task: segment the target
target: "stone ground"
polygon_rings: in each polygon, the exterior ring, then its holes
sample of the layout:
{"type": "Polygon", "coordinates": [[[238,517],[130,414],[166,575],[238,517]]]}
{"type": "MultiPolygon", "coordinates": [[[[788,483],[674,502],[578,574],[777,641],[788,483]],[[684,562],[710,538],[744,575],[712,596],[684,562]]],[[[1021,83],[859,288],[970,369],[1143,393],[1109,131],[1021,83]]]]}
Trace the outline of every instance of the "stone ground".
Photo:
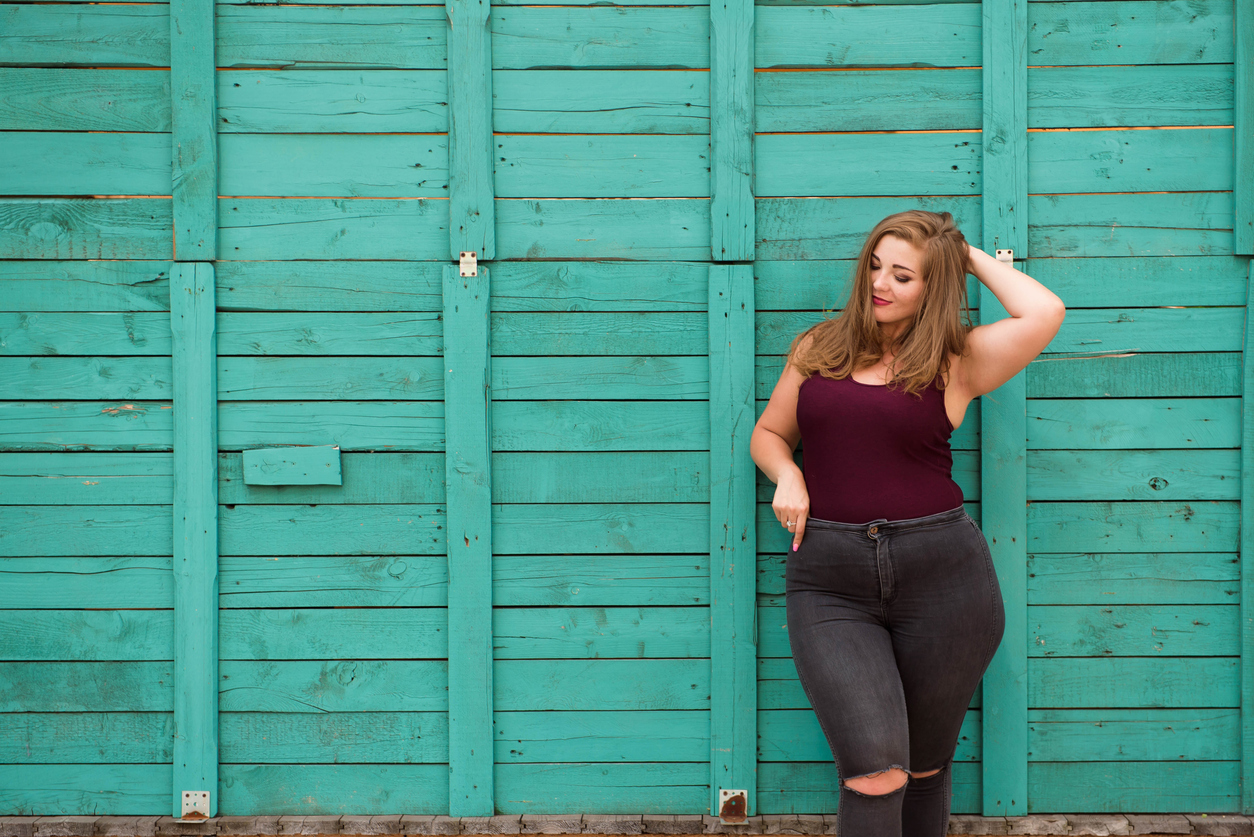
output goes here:
{"type": "MultiPolygon", "coordinates": [[[[0,817],[0,837],[198,837],[205,834],[226,837],[270,837],[274,835],[345,837],[403,837],[407,835],[504,835],[527,834],[566,835],[730,835],[837,835],[835,815],[767,815],[752,817],[744,824],[728,825],[708,816],[558,814],[554,815],[513,815],[459,818],[423,815],[219,817],[200,821],[183,821],[171,817],[137,816],[88,816],[0,817]]],[[[1063,814],[1016,817],[988,817],[953,814],[950,821],[949,835],[1099,835],[1254,835],[1254,821],[1249,817],[1231,814],[1063,814]]]]}

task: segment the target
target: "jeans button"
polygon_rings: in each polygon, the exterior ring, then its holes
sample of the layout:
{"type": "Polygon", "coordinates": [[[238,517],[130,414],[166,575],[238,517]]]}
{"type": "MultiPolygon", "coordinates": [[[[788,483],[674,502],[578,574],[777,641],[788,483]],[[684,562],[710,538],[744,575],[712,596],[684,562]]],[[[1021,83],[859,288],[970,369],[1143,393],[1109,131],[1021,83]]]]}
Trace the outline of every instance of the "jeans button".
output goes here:
{"type": "Polygon", "coordinates": [[[872,526],[869,530],[869,535],[874,536],[878,533],[878,527],[876,526],[872,526]]]}

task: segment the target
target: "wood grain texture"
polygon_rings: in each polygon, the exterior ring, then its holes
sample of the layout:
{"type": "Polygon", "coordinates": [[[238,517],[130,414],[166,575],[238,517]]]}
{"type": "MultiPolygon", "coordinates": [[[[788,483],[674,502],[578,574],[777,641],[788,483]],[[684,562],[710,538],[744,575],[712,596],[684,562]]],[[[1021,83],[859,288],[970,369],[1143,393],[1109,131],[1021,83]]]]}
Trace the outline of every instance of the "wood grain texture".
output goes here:
{"type": "Polygon", "coordinates": [[[443,255],[447,245],[448,201],[435,199],[398,199],[238,198],[219,200],[219,252],[225,258],[246,260],[349,259],[432,260],[443,255]]]}
{"type": "MultiPolygon", "coordinates": [[[[0,282],[4,283],[5,293],[0,302],[0,311],[26,314],[43,311],[68,312],[156,312],[169,310],[169,261],[0,261],[0,282]]],[[[16,318],[0,318],[6,339],[0,353],[8,353],[9,339],[17,334],[16,318]]],[[[165,322],[164,330],[168,332],[168,318],[154,317],[153,322],[165,322]]],[[[29,354],[43,354],[47,352],[33,351],[29,354]]]]}
{"type": "MultiPolygon", "coordinates": [[[[1145,64],[1125,66],[1029,67],[1027,76],[1029,128],[1153,126],[1229,125],[1233,116],[1233,91],[1234,65],[1222,64],[1145,64]]],[[[1235,131],[1236,141],[1240,142],[1240,133],[1235,131]]]]}
{"type": "Polygon", "coordinates": [[[156,198],[109,199],[15,199],[0,199],[0,259],[171,259],[173,255],[171,200],[156,198]]]}
{"type": "MultiPolygon", "coordinates": [[[[1244,333],[1242,381],[1241,476],[1240,506],[1245,523],[1240,530],[1241,578],[1241,647],[1245,650],[1241,662],[1241,693],[1243,710],[1254,705],[1254,657],[1248,651],[1254,641],[1254,532],[1248,522],[1254,505],[1254,261],[1249,266],[1249,280],[1244,333]]],[[[1249,787],[1254,779],[1254,719],[1243,711],[1241,737],[1241,765],[1243,781],[1241,797],[1241,811],[1254,812],[1254,788],[1249,787]]],[[[1254,11],[1246,1],[1241,12],[1243,24],[1247,31],[1254,26],[1254,11]]],[[[1246,38],[1243,43],[1254,50],[1254,38],[1246,38]]]]}
{"type": "Polygon", "coordinates": [[[217,139],[221,160],[220,193],[225,196],[368,197],[409,197],[442,198],[449,195],[449,150],[444,135],[317,134],[224,134],[217,139]]]}
{"type": "Polygon", "coordinates": [[[168,72],[107,69],[23,68],[0,68],[0,130],[88,130],[170,132],[170,77],[168,72]]]}
{"type": "MultiPolygon", "coordinates": [[[[1254,130],[1254,75],[1251,71],[1251,64],[1254,60],[1254,7],[1249,0],[1236,0],[1234,7],[1234,50],[1233,77],[1234,127],[1234,221],[1235,253],[1254,256],[1254,144],[1251,140],[1251,134],[1254,130]]],[[[1247,780],[1244,785],[1242,809],[1248,812],[1254,810],[1254,790],[1248,790],[1251,783],[1247,780]]],[[[1248,777],[1252,771],[1248,767],[1242,775],[1248,777]]]]}
{"type": "Polygon", "coordinates": [[[22,131],[0,133],[0,151],[10,163],[0,173],[0,189],[4,194],[18,196],[169,195],[171,190],[170,134],[156,133],[86,133],[22,131]],[[48,165],[49,155],[59,163],[54,166],[48,165]]]}
{"type": "Polygon", "coordinates": [[[1113,6],[1100,0],[1062,4],[1030,3],[1028,9],[1027,57],[1033,66],[1225,63],[1233,62],[1233,3],[1219,0],[1205,0],[1192,6],[1176,3],[1156,4],[1150,0],[1135,0],[1113,6]]]}
{"type": "Polygon", "coordinates": [[[666,69],[703,69],[709,67],[709,10],[701,6],[677,6],[664,8],[595,6],[532,6],[498,7],[493,11],[489,24],[492,36],[492,69],[641,68],[666,69]]]}
{"type": "Polygon", "coordinates": [[[754,57],[755,47],[754,6],[752,0],[713,0],[710,5],[710,100],[711,106],[709,192],[711,196],[712,256],[715,261],[751,261],[754,257],[754,213],[755,177],[754,57]]]}
{"type": "Polygon", "coordinates": [[[516,136],[500,135],[493,137],[492,150],[497,195],[506,198],[589,197],[594,198],[685,197],[706,197],[710,196],[712,163],[709,140],[706,136],[642,135],[516,136]]]}
{"type": "Polygon", "coordinates": [[[496,257],[496,240],[494,162],[497,158],[493,130],[492,70],[494,41],[489,26],[490,0],[447,0],[449,50],[448,54],[449,146],[449,209],[450,259],[457,260],[462,251],[477,252],[479,260],[490,260],[496,257]]]}
{"type": "Polygon", "coordinates": [[[501,133],[648,134],[708,134],[710,129],[710,91],[708,81],[702,74],[683,71],[576,70],[497,70],[493,72],[493,129],[501,133]]]}
{"type": "Polygon", "coordinates": [[[181,261],[213,261],[217,256],[218,169],[215,32],[215,7],[204,0],[171,0],[170,5],[172,188],[174,227],[174,257],[181,261]]]}
{"type": "Polygon", "coordinates": [[[170,7],[167,3],[100,5],[51,3],[47,4],[5,4],[0,11],[0,65],[15,67],[32,66],[146,67],[165,68],[170,67],[170,7]]]}

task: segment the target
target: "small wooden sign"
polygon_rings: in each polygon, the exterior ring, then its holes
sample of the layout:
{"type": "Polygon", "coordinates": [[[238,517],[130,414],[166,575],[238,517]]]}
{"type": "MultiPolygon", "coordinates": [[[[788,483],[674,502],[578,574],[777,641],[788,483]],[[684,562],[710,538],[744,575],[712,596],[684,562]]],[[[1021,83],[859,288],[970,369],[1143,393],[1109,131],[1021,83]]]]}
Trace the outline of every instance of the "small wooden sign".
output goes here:
{"type": "Polygon", "coordinates": [[[258,485],[342,485],[340,450],[338,445],[297,446],[243,450],[243,471],[245,484],[258,485]]]}

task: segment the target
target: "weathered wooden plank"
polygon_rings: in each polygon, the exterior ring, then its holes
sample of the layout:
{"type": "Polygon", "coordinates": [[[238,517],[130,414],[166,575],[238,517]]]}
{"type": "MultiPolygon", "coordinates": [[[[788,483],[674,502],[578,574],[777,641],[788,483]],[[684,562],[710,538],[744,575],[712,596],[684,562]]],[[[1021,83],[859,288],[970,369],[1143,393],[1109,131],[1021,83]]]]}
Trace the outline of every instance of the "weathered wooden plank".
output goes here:
{"type": "Polygon", "coordinates": [[[705,312],[707,308],[708,265],[688,262],[563,262],[528,261],[498,262],[491,273],[493,312],[561,311],[646,311],[656,313],[671,311],[705,312]]]}
{"type": "Polygon", "coordinates": [[[316,446],[285,446],[246,450],[242,452],[244,481],[247,484],[269,486],[298,485],[342,485],[339,448],[332,445],[316,446]]]}
{"type": "Polygon", "coordinates": [[[1080,397],[1085,398],[1171,397],[1219,397],[1240,395],[1241,352],[1224,353],[1123,354],[1089,357],[1050,357],[1033,362],[1027,369],[1028,398],[1080,397]]]}
{"type": "MultiPolygon", "coordinates": [[[[448,587],[449,675],[449,794],[452,816],[492,815],[494,795],[493,754],[492,744],[494,623],[492,608],[492,557],[494,551],[504,551],[491,500],[492,411],[489,274],[483,267],[472,276],[462,276],[460,268],[446,265],[444,276],[445,404],[448,587]]],[[[486,227],[476,223],[452,233],[453,246],[479,236],[476,248],[490,243],[491,215],[486,227]]],[[[459,11],[449,8],[455,37],[466,50],[472,31],[456,32],[459,16],[472,14],[469,8],[459,11]]],[[[478,205],[477,180],[472,176],[461,207],[470,212],[478,205]]],[[[456,126],[460,114],[455,100],[451,119],[456,126]]],[[[460,147],[464,153],[478,146],[470,141],[460,147]]],[[[463,29],[471,29],[469,20],[462,20],[463,29]]],[[[467,158],[459,166],[474,165],[467,158]]],[[[487,5],[480,7],[486,20],[487,5]]]]}
{"type": "Polygon", "coordinates": [[[1231,812],[1239,807],[1239,761],[1207,761],[1181,762],[1159,761],[1135,762],[1100,762],[1039,762],[1029,765],[1028,786],[1032,812],[1047,812],[1063,810],[1068,806],[1067,800],[1086,799],[1086,806],[1096,812],[1136,811],[1150,813],[1189,810],[1204,812],[1231,812]]]}
{"type": "Polygon", "coordinates": [[[685,763],[662,762],[658,763],[498,764],[495,773],[498,788],[496,808],[502,814],[545,813],[582,813],[593,809],[608,814],[672,813],[676,811],[705,812],[709,790],[709,762],[685,763]]]}
{"type": "Polygon", "coordinates": [[[168,72],[107,69],[22,68],[0,68],[0,130],[77,131],[85,130],[170,132],[170,78],[168,72]]]}
{"type": "Polygon", "coordinates": [[[23,4],[6,3],[0,11],[0,64],[7,66],[41,65],[50,66],[72,65],[169,68],[170,63],[169,4],[159,3],[103,5],[58,3],[23,4]]]}
{"type": "MultiPolygon", "coordinates": [[[[585,398],[600,399],[663,399],[702,400],[710,398],[709,367],[704,358],[696,357],[509,357],[493,359],[492,388],[496,400],[585,398]]],[[[0,361],[0,392],[5,386],[4,364],[0,361]]]]}
{"type": "Polygon", "coordinates": [[[681,6],[665,8],[594,6],[583,7],[500,7],[492,13],[489,23],[492,39],[492,69],[623,68],[709,68],[709,11],[701,6],[681,6]]]}
{"type": "Polygon", "coordinates": [[[7,661],[168,661],[174,659],[174,612],[169,610],[22,610],[0,610],[0,659],[7,661]]]}
{"type": "Polygon", "coordinates": [[[980,8],[974,4],[939,4],[914,7],[766,7],[758,9],[755,21],[756,68],[927,66],[931,67],[972,67],[980,64],[980,8]]]}
{"type": "Polygon", "coordinates": [[[708,80],[693,72],[657,70],[638,72],[627,70],[498,70],[493,73],[493,129],[501,133],[644,134],[708,134],[710,129],[710,93],[708,80]]]}
{"type": "Polygon", "coordinates": [[[174,584],[170,557],[68,557],[6,557],[0,565],[0,607],[9,608],[169,608],[173,606],[174,584]]]}
{"type": "Polygon", "coordinates": [[[220,656],[222,660],[265,660],[444,659],[448,651],[448,622],[445,608],[300,608],[228,609],[221,612],[220,656]]]}
{"type": "Polygon", "coordinates": [[[220,191],[223,196],[384,197],[445,197],[449,192],[449,148],[443,135],[322,134],[300,135],[281,134],[225,134],[217,139],[221,157],[220,191]]]}
{"type": "MultiPolygon", "coordinates": [[[[438,312],[442,310],[442,263],[326,261],[276,262],[219,262],[217,266],[219,311],[335,311],[340,318],[347,312],[413,311],[438,312]]],[[[442,329],[432,355],[442,351],[442,329]]]]}
{"type": "MultiPolygon", "coordinates": [[[[1170,258],[1154,257],[1034,258],[1032,275],[1076,308],[1110,308],[1144,306],[1239,306],[1244,304],[1248,260],[1228,254],[1206,256],[1175,255],[1170,258]]],[[[1083,311],[1070,311],[1067,321],[1083,311]]]]}
{"type": "MultiPolygon", "coordinates": [[[[310,356],[319,357],[344,355],[394,357],[405,358],[411,362],[426,363],[415,356],[436,356],[443,351],[442,323],[438,312],[416,312],[403,314],[370,312],[302,313],[272,312],[221,313],[219,329],[219,354],[225,356],[310,356]]],[[[401,275],[413,275],[405,270],[401,275]]],[[[346,360],[337,357],[336,363],[346,360]]]]}
{"type": "Polygon", "coordinates": [[[0,504],[49,505],[90,504],[113,505],[170,503],[173,495],[173,457],[168,453],[137,454],[113,453],[101,454],[84,452],[80,453],[0,453],[0,504]]]}
{"type": "Polygon", "coordinates": [[[168,556],[172,554],[171,505],[40,506],[0,505],[0,556],[168,556]]]}
{"type": "Polygon", "coordinates": [[[1030,67],[1027,74],[1028,124],[1030,128],[1202,125],[1228,125],[1233,117],[1233,66],[1225,63],[1187,64],[1165,62],[1161,64],[1136,64],[1125,66],[1030,67]]]}
{"type": "Polygon", "coordinates": [[[1165,130],[1129,130],[1118,128],[1109,130],[1067,131],[1039,131],[1028,134],[1029,154],[1029,187],[1033,193],[1054,193],[1227,190],[1233,189],[1233,172],[1229,167],[1206,164],[1206,160],[1232,158],[1234,133],[1226,128],[1185,128],[1165,130]]]}
{"type": "Polygon", "coordinates": [[[649,606],[708,605],[710,597],[708,561],[701,556],[681,555],[632,555],[618,556],[596,555],[503,555],[494,557],[493,578],[493,603],[499,607],[538,606],[578,606],[615,605],[628,602],[649,606]]]}
{"type": "MultiPolygon", "coordinates": [[[[579,356],[602,355],[677,355],[704,356],[708,351],[707,314],[703,312],[624,312],[620,313],[598,312],[507,313],[493,315],[491,323],[493,351],[497,356],[520,355],[579,356]]],[[[684,363],[680,358],[670,358],[669,362],[684,363]]],[[[588,362],[589,358],[581,356],[580,361],[588,362]]]]}
{"type": "MultiPolygon", "coordinates": [[[[501,660],[494,664],[494,705],[497,712],[539,710],[708,710],[710,706],[709,660],[697,659],[501,660]]],[[[708,765],[706,761],[704,774],[708,779],[708,765]]]]}
{"type": "Polygon", "coordinates": [[[358,660],[221,661],[220,708],[222,712],[298,713],[417,712],[448,712],[447,662],[443,660],[358,660]]]}
{"type": "Polygon", "coordinates": [[[643,658],[710,658],[712,645],[711,610],[706,607],[616,607],[538,608],[507,607],[495,609],[492,618],[491,640],[493,656],[497,659],[643,658]]]}
{"type": "Polygon", "coordinates": [[[328,402],[223,402],[219,409],[219,444],[222,449],[238,451],[250,447],[298,444],[338,444],[342,451],[362,450],[405,451],[442,451],[444,446],[443,405],[439,402],[405,401],[332,401],[328,402]]]}
{"type": "Polygon", "coordinates": [[[1035,399],[1028,402],[1028,446],[1032,449],[1148,449],[1235,448],[1240,446],[1240,400],[1232,398],[1214,398],[1110,399],[1035,399]]]}
{"type": "Polygon", "coordinates": [[[1229,256],[1233,251],[1232,223],[1233,203],[1231,192],[1181,192],[1156,194],[1031,195],[1028,199],[1029,214],[1028,245],[1033,259],[1053,256],[1070,257],[1212,255],[1229,256]]]}
{"type": "Polygon", "coordinates": [[[1191,6],[1172,3],[1161,5],[1148,0],[1133,0],[1113,6],[1100,0],[1057,6],[1045,3],[1031,3],[1028,7],[1027,55],[1033,65],[1181,64],[1233,62],[1233,4],[1218,0],[1204,0],[1191,6]]]}
{"type": "MultiPolygon", "coordinates": [[[[22,261],[10,262],[0,261],[0,282],[4,283],[5,293],[0,302],[0,310],[21,313],[28,318],[35,311],[88,311],[92,312],[115,311],[140,312],[169,310],[169,262],[119,261],[22,261]]],[[[5,335],[3,352],[17,354],[9,349],[10,342],[16,335],[15,318],[0,318],[0,327],[5,335]]],[[[153,322],[165,322],[168,331],[168,318],[152,317],[153,322]]]]}
{"type": "Polygon", "coordinates": [[[903,68],[891,71],[862,71],[758,72],[755,77],[755,127],[758,132],[936,130],[973,130],[980,126],[981,75],[976,69],[924,69],[903,68]],[[888,111],[880,105],[891,98],[894,107],[888,111]]]}
{"type": "MultiPolygon", "coordinates": [[[[15,713],[37,711],[64,713],[86,713],[106,711],[127,712],[171,712],[173,704],[173,662],[107,662],[0,662],[0,711],[15,713]],[[57,688],[49,690],[48,683],[57,683],[57,688]]],[[[160,798],[162,812],[168,801],[163,791],[160,798]]],[[[171,775],[167,764],[166,775],[171,775]]]]}
{"type": "MultiPolygon", "coordinates": [[[[1242,375],[1241,484],[1240,507],[1243,513],[1239,547],[1241,555],[1241,641],[1243,650],[1254,646],[1254,530],[1248,523],[1254,509],[1254,261],[1248,265],[1249,275],[1242,359],[1243,363],[1242,375]]],[[[1254,813],[1254,748],[1254,719],[1245,711],[1242,718],[1241,751],[1242,788],[1241,811],[1254,813]]],[[[1243,709],[1254,706],[1254,654],[1243,651],[1241,663],[1241,696],[1243,709]]],[[[1254,11],[1247,0],[1241,7],[1242,44],[1247,54],[1254,49],[1254,11]]],[[[1254,86],[1247,77],[1245,83],[1250,89],[1246,91],[1247,101],[1254,96],[1254,86]]],[[[1240,163],[1249,166],[1248,158],[1240,163]]],[[[1245,201],[1251,200],[1247,192],[1245,201]]]]}
{"type": "Polygon", "coordinates": [[[334,503],[344,504],[385,503],[401,500],[412,503],[441,503],[445,500],[444,481],[444,457],[441,453],[377,452],[341,453],[341,466],[344,484],[340,486],[252,486],[244,484],[240,452],[221,452],[218,461],[219,502],[228,505],[240,503],[261,505],[303,503],[313,504],[334,503]]]}
{"type": "MultiPolygon", "coordinates": [[[[710,229],[709,201],[704,199],[540,200],[503,199],[496,201],[498,259],[534,258],[617,258],[642,260],[665,259],[705,260],[709,255],[710,229]]],[[[0,204],[0,223],[3,219],[3,204],[0,204]]]]}
{"type": "Polygon", "coordinates": [[[220,550],[221,555],[314,555],[328,553],[350,555],[435,555],[444,552],[444,530],[445,516],[443,507],[423,504],[334,505],[313,506],[261,505],[241,505],[221,509],[220,550]]]}
{"type": "Polygon", "coordinates": [[[499,712],[495,714],[495,758],[498,763],[574,762],[696,762],[708,756],[710,715],[705,711],[652,710],[648,711],[625,711],[499,712]]]}
{"type": "MultiPolygon", "coordinates": [[[[755,420],[754,376],[755,310],[752,266],[748,265],[710,265],[708,355],[710,442],[710,505],[709,509],[711,657],[710,778],[710,811],[719,810],[721,788],[746,790],[747,814],[756,814],[756,661],[757,647],[755,600],[756,565],[755,468],[749,454],[748,438],[755,420]]],[[[752,243],[740,235],[741,222],[752,230],[751,193],[727,181],[753,170],[743,168],[745,148],[725,151],[723,184],[729,191],[719,204],[713,248],[716,258],[752,258],[752,243]],[[750,201],[747,215],[744,200],[750,201]]],[[[713,31],[721,31],[725,41],[715,45],[721,51],[747,47],[737,30],[752,21],[752,7],[732,6],[712,4],[713,31]]],[[[713,99],[725,98],[725,107],[747,107],[743,91],[723,89],[733,87],[733,79],[712,80],[713,99]]],[[[714,60],[726,74],[752,73],[750,57],[724,54],[714,60]]],[[[738,117],[725,127],[725,141],[738,146],[737,132],[750,126],[738,117]]]]}
{"type": "MultiPolygon", "coordinates": [[[[762,710],[758,712],[758,759],[763,762],[822,762],[830,760],[834,757],[815,713],[809,708],[802,710],[762,710]]],[[[980,714],[979,710],[968,710],[962,724],[953,758],[955,762],[974,762],[979,760],[981,747],[980,714]]]]}
{"type": "Polygon", "coordinates": [[[448,716],[446,712],[383,712],[319,713],[227,712],[220,715],[221,760],[225,763],[299,764],[448,764],[448,716]]]}
{"type": "Polygon", "coordinates": [[[15,198],[0,200],[0,258],[39,259],[171,259],[173,254],[171,202],[162,198],[97,199],[29,199],[15,198]]]}
{"type": "Polygon", "coordinates": [[[312,69],[445,69],[447,53],[445,12],[442,6],[333,6],[235,5],[221,4],[216,7],[218,66],[231,68],[312,69]]]}
{"type": "Polygon", "coordinates": [[[270,765],[225,764],[222,768],[222,807],[254,816],[269,811],[283,811],[295,815],[373,815],[383,810],[395,810],[415,814],[445,814],[448,810],[448,766],[443,764],[373,764],[351,765],[317,764],[270,765]]]}
{"type": "Polygon", "coordinates": [[[707,452],[596,451],[547,453],[493,452],[493,503],[644,502],[709,502],[709,458],[707,452]],[[606,474],[614,474],[614,480],[606,480],[606,474]]]}
{"type": "Polygon", "coordinates": [[[128,398],[157,399],[170,397],[172,388],[172,365],[169,357],[99,358],[55,357],[14,357],[0,359],[0,397],[8,399],[48,399],[69,398],[123,399],[128,398]]]}
{"type": "Polygon", "coordinates": [[[226,556],[220,562],[221,591],[219,601],[220,608],[323,607],[441,607],[447,604],[447,565],[437,556],[387,556],[298,555],[294,556],[226,556]]]}
{"type": "MultiPolygon", "coordinates": [[[[218,166],[215,43],[215,9],[213,4],[199,0],[170,0],[170,84],[171,94],[172,192],[175,258],[184,261],[211,261],[217,258],[217,222],[218,166]]],[[[179,798],[177,762],[176,758],[176,804],[179,798]]],[[[216,811],[215,794],[211,798],[211,814],[216,811]]],[[[181,805],[175,804],[175,813],[181,812],[181,805]]]]}
{"type": "MultiPolygon", "coordinates": [[[[1254,78],[1251,74],[1249,56],[1254,53],[1254,11],[1247,0],[1240,0],[1233,5],[1234,18],[1233,113],[1234,157],[1234,223],[1235,253],[1254,256],[1254,144],[1249,139],[1254,126],[1254,78]]],[[[1247,779],[1244,783],[1242,810],[1247,812],[1254,811],[1254,791],[1248,790],[1250,783],[1247,779]]],[[[1254,772],[1247,761],[1243,768],[1243,778],[1254,772]]]]}
{"type": "Polygon", "coordinates": [[[1235,603],[1222,605],[1065,605],[1031,606],[1027,608],[1029,634],[1028,655],[1033,656],[1073,657],[1078,656],[1236,656],[1240,654],[1238,635],[1238,607],[1235,603]]]}
{"type": "Polygon", "coordinates": [[[573,136],[499,135],[494,137],[492,154],[495,168],[496,194],[504,198],[706,197],[710,195],[712,166],[709,137],[704,136],[650,135],[624,135],[573,136]]]}
{"type": "Polygon", "coordinates": [[[1239,707],[1239,660],[1235,658],[1214,658],[1200,657],[1174,661],[1147,657],[1113,658],[1030,658],[1028,674],[1029,706],[1036,707],[1077,708],[1154,707],[1239,707]]]}
{"type": "Polygon", "coordinates": [[[1240,454],[1234,450],[1120,451],[1094,450],[1090,451],[1031,451],[1027,461],[1028,497],[1030,501],[1047,500],[1239,500],[1240,482],[1240,454]]]}
{"type": "MultiPolygon", "coordinates": [[[[709,189],[712,221],[712,254],[715,261],[746,261],[754,258],[754,195],[759,181],[755,180],[754,59],[755,46],[754,5],[752,0],[726,0],[710,3],[710,99],[711,105],[709,189]]],[[[717,805],[718,793],[712,787],[712,805],[717,805]]],[[[755,807],[751,792],[748,803],[751,814],[755,807]]]]}
{"type": "MultiPolygon", "coordinates": [[[[212,263],[175,263],[170,271],[171,303],[173,427],[173,655],[175,671],[174,717],[173,787],[169,801],[172,813],[181,816],[184,791],[209,791],[209,816],[218,811],[218,661],[219,657],[218,580],[217,361],[215,279],[212,263]]],[[[176,59],[172,84],[177,93],[174,109],[176,154],[191,155],[175,173],[175,191],[178,196],[180,178],[186,191],[175,199],[175,235],[188,257],[212,258],[215,226],[211,212],[216,171],[214,156],[200,156],[213,140],[211,115],[208,133],[180,124],[180,119],[200,120],[190,109],[213,104],[212,95],[203,99],[203,83],[212,84],[212,9],[206,16],[177,0],[171,14],[176,51],[197,53],[194,65],[209,75],[181,73],[176,59]]]]}
{"type": "Polygon", "coordinates": [[[172,759],[174,726],[172,713],[142,712],[88,713],[49,713],[23,712],[21,722],[0,726],[0,758],[4,764],[17,765],[52,764],[73,764],[92,765],[106,761],[112,764],[170,763],[172,759]]]}
{"type": "Polygon", "coordinates": [[[1240,712],[1236,709],[1191,709],[1077,710],[1030,710],[1029,718],[1030,760],[1070,762],[1103,761],[1229,761],[1239,757],[1239,734],[1240,712]]]}
{"type": "Polygon", "coordinates": [[[434,400],[443,399],[444,384],[440,358],[419,357],[378,359],[354,357],[334,358],[248,357],[221,357],[218,362],[220,398],[238,401],[284,400],[394,399],[403,398],[434,400]]]}
{"type": "Polygon", "coordinates": [[[232,71],[217,74],[218,133],[362,133],[385,132],[437,133],[448,131],[447,79],[445,70],[372,70],[368,72],[320,69],[315,71],[301,70],[232,71]]]}
{"type": "Polygon", "coordinates": [[[981,188],[982,150],[977,134],[964,132],[925,132],[921,133],[813,133],[767,134],[757,137],[755,145],[756,194],[763,197],[809,196],[952,195],[975,195],[981,188]],[[841,160],[841,165],[816,165],[815,160],[841,160]]]}
{"type": "Polygon", "coordinates": [[[171,770],[168,764],[86,764],[0,765],[0,810],[16,815],[80,815],[87,810],[94,815],[166,815],[171,791],[171,770]]]}
{"type": "Polygon", "coordinates": [[[1226,501],[1198,501],[1194,502],[1116,502],[1104,503],[1082,502],[1036,502],[1028,507],[1028,545],[1033,552],[1073,552],[1087,550],[1109,552],[1181,551],[1236,552],[1240,514],[1237,503],[1226,501]]]}
{"type": "Polygon", "coordinates": [[[493,507],[493,539],[496,551],[505,554],[551,554],[554,543],[563,543],[573,552],[590,553],[710,553],[708,523],[709,505],[696,503],[671,504],[627,503],[621,504],[506,504],[493,507]]]}
{"type": "Polygon", "coordinates": [[[1029,554],[1028,559],[1028,601],[1033,604],[1232,604],[1240,594],[1239,558],[1233,553],[1205,553],[1055,554],[1029,554]]]}
{"type": "MultiPolygon", "coordinates": [[[[457,260],[461,252],[474,252],[481,261],[495,258],[495,201],[494,166],[497,158],[493,128],[492,84],[493,38],[489,28],[490,6],[488,0],[447,0],[448,30],[449,168],[450,258],[457,260]]],[[[464,815],[492,813],[489,769],[486,780],[489,787],[486,799],[477,792],[464,815]]],[[[456,808],[460,810],[456,788],[451,793],[456,808]]],[[[462,784],[454,768],[454,784],[462,784]]],[[[483,294],[485,306],[488,294],[485,283],[483,294]]]]}
{"type": "MultiPolygon", "coordinates": [[[[442,199],[311,199],[239,198],[219,200],[219,253],[229,259],[370,259],[429,260],[438,258],[447,246],[448,202],[442,199]]],[[[4,215],[0,204],[0,222],[4,215]]]]}

